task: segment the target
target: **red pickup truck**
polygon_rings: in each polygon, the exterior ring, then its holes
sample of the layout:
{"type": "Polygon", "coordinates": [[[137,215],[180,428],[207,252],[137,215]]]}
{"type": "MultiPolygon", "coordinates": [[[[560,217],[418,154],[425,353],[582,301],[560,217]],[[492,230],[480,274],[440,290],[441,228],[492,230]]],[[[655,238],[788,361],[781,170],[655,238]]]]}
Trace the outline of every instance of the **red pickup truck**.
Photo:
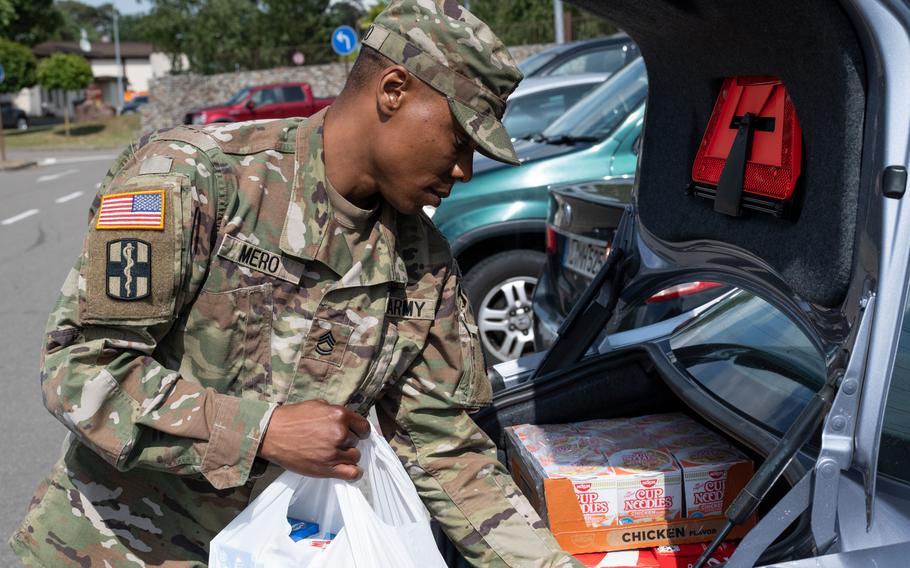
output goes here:
{"type": "Polygon", "coordinates": [[[192,110],[185,115],[184,124],[206,124],[222,122],[237,122],[251,120],[310,116],[333,102],[334,98],[314,98],[310,83],[276,83],[244,88],[239,91],[225,103],[192,110]]]}

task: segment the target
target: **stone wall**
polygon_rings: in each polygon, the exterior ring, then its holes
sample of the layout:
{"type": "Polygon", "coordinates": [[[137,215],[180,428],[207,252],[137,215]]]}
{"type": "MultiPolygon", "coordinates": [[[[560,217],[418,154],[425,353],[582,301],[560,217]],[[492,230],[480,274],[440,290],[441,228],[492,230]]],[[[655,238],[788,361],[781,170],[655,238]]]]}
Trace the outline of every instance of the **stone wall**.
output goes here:
{"type": "MultiPolygon", "coordinates": [[[[273,82],[309,82],[316,97],[334,97],[343,87],[346,77],[345,65],[341,63],[277,68],[265,70],[209,75],[185,74],[167,76],[151,80],[149,86],[149,102],[140,108],[143,132],[180,124],[188,110],[228,100],[235,92],[244,87],[273,82]]],[[[518,62],[549,45],[523,45],[508,48],[518,62]]]]}

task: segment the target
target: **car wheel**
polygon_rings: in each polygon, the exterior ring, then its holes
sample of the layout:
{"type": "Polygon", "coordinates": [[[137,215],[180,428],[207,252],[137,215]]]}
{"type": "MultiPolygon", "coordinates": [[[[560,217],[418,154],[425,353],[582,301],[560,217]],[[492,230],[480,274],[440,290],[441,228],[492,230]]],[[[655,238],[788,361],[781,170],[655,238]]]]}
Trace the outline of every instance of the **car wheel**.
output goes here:
{"type": "Polygon", "coordinates": [[[533,351],[533,335],[531,301],[538,276],[543,269],[546,261],[546,254],[531,250],[515,250],[495,254],[474,266],[464,278],[463,286],[474,311],[487,364],[494,364],[514,359],[533,351]]]}
{"type": "Polygon", "coordinates": [[[16,128],[21,131],[27,130],[29,125],[27,119],[24,117],[19,117],[16,122],[16,128]]]}

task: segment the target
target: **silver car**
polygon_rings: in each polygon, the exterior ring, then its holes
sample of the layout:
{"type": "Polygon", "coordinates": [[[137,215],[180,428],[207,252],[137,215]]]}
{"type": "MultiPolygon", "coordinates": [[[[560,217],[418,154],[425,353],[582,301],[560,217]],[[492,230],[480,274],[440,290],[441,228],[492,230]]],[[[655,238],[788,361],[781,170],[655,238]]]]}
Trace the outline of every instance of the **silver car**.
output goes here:
{"type": "Polygon", "coordinates": [[[523,80],[515,91],[510,95],[502,121],[513,141],[542,133],[551,123],[564,114],[566,110],[580,100],[590,91],[612,75],[604,73],[587,73],[577,75],[546,77],[534,77],[523,80]]]}
{"type": "MultiPolygon", "coordinates": [[[[615,22],[639,44],[649,75],[649,95],[634,199],[618,228],[607,260],[559,330],[559,337],[547,352],[496,366],[492,378],[498,390],[493,406],[474,417],[501,446],[504,426],[522,423],[559,423],[679,410],[722,433],[754,458],[758,470],[747,488],[711,526],[716,539],[756,510],[758,519],[726,566],[847,567],[910,566],[910,325],[907,290],[910,279],[910,209],[903,208],[910,148],[910,11],[906,2],[885,0],[765,0],[761,2],[632,0],[577,0],[580,5],[615,22]],[[786,207],[747,210],[742,200],[732,209],[693,190],[693,169],[726,77],[774,76],[784,83],[801,127],[802,168],[795,192],[786,207]],[[658,291],[693,281],[718,281],[732,290],[693,310],[646,327],[614,333],[620,321],[658,291]]],[[[742,166],[727,179],[742,191],[748,161],[761,160],[743,144],[742,166]]],[[[742,115],[729,125],[748,138],[757,127],[742,115]]],[[[725,168],[735,161],[731,149],[725,168]]]]}

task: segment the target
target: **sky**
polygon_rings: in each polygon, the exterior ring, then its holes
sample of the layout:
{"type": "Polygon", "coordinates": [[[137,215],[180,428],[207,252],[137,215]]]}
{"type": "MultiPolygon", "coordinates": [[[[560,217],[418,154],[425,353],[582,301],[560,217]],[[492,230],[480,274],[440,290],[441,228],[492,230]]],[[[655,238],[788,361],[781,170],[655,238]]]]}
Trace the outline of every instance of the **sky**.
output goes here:
{"type": "Polygon", "coordinates": [[[141,2],[138,0],[80,0],[85,4],[96,6],[112,2],[121,14],[137,14],[147,12],[150,8],[150,2],[141,2]]]}

